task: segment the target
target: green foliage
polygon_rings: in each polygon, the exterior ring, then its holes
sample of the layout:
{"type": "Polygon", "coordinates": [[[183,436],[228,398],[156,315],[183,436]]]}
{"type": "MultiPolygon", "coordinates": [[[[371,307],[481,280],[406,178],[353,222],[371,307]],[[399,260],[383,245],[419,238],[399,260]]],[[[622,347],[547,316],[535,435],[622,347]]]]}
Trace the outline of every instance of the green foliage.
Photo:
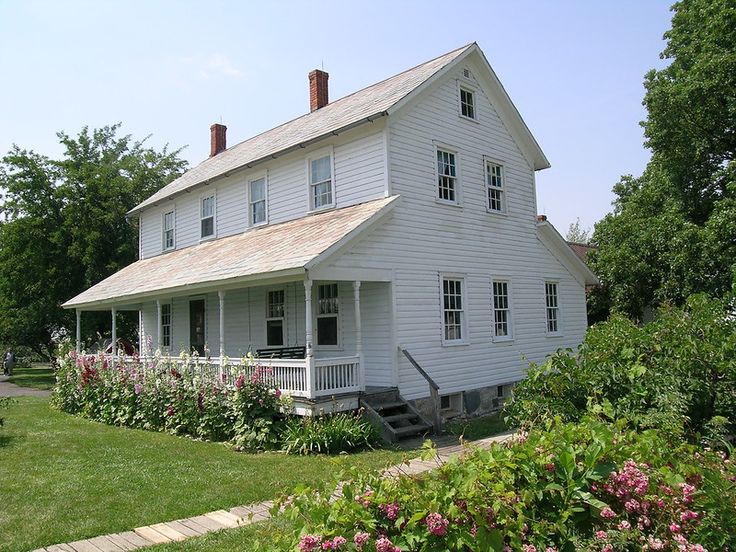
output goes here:
{"type": "Polygon", "coordinates": [[[682,304],[690,294],[701,291],[720,297],[731,288],[736,263],[736,152],[736,11],[731,0],[684,0],[675,4],[671,30],[666,33],[667,45],[661,56],[670,62],[664,69],[649,72],[645,77],[647,118],[643,124],[648,145],[653,156],[643,175],[637,178],[626,176],[615,187],[614,211],[596,225],[593,239],[599,249],[590,256],[591,264],[606,290],[597,299],[609,299],[614,309],[633,317],[641,317],[646,307],[669,303],[682,304]]]}
{"type": "MultiPolygon", "coordinates": [[[[55,160],[15,146],[0,162],[0,185],[5,195],[1,211],[5,221],[0,227],[0,311],[0,342],[13,348],[23,344],[49,360],[53,356],[53,340],[70,331],[74,324],[74,313],[60,309],[60,304],[135,260],[137,255],[137,225],[128,223],[125,218],[127,211],[175,178],[185,169],[186,163],[178,157],[178,151],[156,150],[145,146],[145,141],[135,141],[129,136],[117,136],[120,124],[93,130],[84,127],[75,138],[63,133],[57,134],[65,152],[60,160],[55,160]]],[[[107,328],[109,317],[90,314],[84,318],[84,338],[91,337],[107,328]]],[[[133,322],[121,315],[121,336],[132,330],[133,322]]]]}
{"type": "Polygon", "coordinates": [[[581,244],[586,244],[590,243],[591,237],[591,231],[589,228],[585,228],[581,226],[579,217],[577,218],[575,223],[571,223],[566,234],[565,239],[568,241],[581,244]]]}
{"type": "Polygon", "coordinates": [[[558,416],[565,420],[579,420],[590,409],[611,419],[621,417],[631,420],[643,428],[658,428],[671,434],[687,433],[690,437],[721,438],[724,431],[733,433],[736,428],[736,323],[731,302],[724,300],[712,300],[698,294],[688,300],[685,307],[663,309],[656,320],[642,327],[619,315],[591,328],[578,351],[558,351],[542,365],[531,367],[527,378],[517,385],[505,411],[514,423],[531,424],[558,416]]]}
{"type": "Polygon", "coordinates": [[[380,435],[375,427],[359,413],[339,413],[314,417],[294,418],[288,422],[283,433],[283,450],[291,454],[332,454],[372,448],[380,442],[380,435]]]}
{"type": "MultiPolygon", "coordinates": [[[[1,411],[7,408],[12,403],[12,399],[9,397],[0,397],[0,411],[1,411]]],[[[0,418],[0,427],[3,427],[5,420],[1,415],[0,418]]]]}
{"type": "Polygon", "coordinates": [[[589,418],[575,425],[557,421],[487,450],[475,449],[461,461],[453,461],[422,477],[382,477],[378,474],[352,472],[338,499],[330,486],[304,488],[286,502],[285,516],[294,524],[294,532],[286,536],[274,535],[269,549],[306,551],[331,548],[338,541],[341,550],[482,551],[523,550],[598,551],[610,543],[608,550],[641,550],[643,544],[656,547],[661,541],[669,551],[681,543],[721,551],[736,545],[736,471],[733,464],[717,454],[699,452],[693,445],[674,445],[655,430],[640,432],[623,429],[623,424],[609,424],[589,418]],[[670,530],[673,523],[679,524],[677,533],[670,530]]]}

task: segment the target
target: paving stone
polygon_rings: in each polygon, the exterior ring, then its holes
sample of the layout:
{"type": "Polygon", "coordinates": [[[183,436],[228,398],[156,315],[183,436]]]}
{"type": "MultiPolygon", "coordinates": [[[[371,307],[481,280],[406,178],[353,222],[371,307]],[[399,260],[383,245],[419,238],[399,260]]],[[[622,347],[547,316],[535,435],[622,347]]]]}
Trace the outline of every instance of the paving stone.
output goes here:
{"type": "Polygon", "coordinates": [[[187,535],[176,530],[169,526],[164,523],[160,523],[149,526],[154,530],[160,533],[174,541],[180,541],[186,539],[187,535]]]}
{"type": "Polygon", "coordinates": [[[96,538],[89,539],[89,542],[96,546],[104,552],[125,552],[125,549],[118,546],[111,540],[106,536],[94,537],[96,538]]]}
{"type": "Polygon", "coordinates": [[[116,534],[115,536],[130,543],[133,548],[134,549],[142,547],[150,546],[154,543],[138,534],[133,531],[127,531],[116,534]]]}
{"type": "Polygon", "coordinates": [[[48,547],[46,547],[46,551],[49,552],[74,552],[73,548],[67,544],[57,544],[59,545],[55,545],[48,547]]]}
{"type": "Polygon", "coordinates": [[[198,532],[200,535],[205,534],[213,530],[198,523],[191,519],[182,519],[176,521],[194,531],[198,532]]]}
{"type": "Polygon", "coordinates": [[[226,527],[231,528],[238,527],[239,525],[238,518],[227,512],[223,510],[219,510],[221,511],[210,512],[204,515],[207,517],[221,524],[226,527]]]}
{"type": "Polygon", "coordinates": [[[103,552],[88,540],[80,540],[78,541],[71,542],[67,544],[76,552],[103,552]]]}
{"type": "Polygon", "coordinates": [[[125,551],[131,551],[140,548],[140,546],[135,545],[131,543],[125,539],[119,534],[112,534],[104,536],[109,539],[116,545],[121,549],[125,551]]]}
{"type": "Polygon", "coordinates": [[[215,531],[220,530],[226,527],[226,526],[211,518],[204,515],[189,518],[195,522],[205,527],[210,531],[215,531]]]}
{"type": "Polygon", "coordinates": [[[156,544],[166,543],[171,541],[172,539],[162,534],[149,526],[145,526],[134,529],[135,533],[139,534],[146,539],[156,544]]]}
{"type": "Polygon", "coordinates": [[[188,527],[177,521],[166,522],[166,524],[173,529],[189,537],[194,537],[198,536],[202,533],[195,530],[189,527],[188,527]]]}

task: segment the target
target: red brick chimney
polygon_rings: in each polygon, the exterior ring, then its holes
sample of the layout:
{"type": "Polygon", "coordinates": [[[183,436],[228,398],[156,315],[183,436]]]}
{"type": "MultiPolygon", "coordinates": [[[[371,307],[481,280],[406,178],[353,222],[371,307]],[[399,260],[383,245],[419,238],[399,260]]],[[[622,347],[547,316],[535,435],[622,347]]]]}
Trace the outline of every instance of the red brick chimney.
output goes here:
{"type": "Polygon", "coordinates": [[[310,97],[310,111],[312,112],[323,107],[329,103],[328,94],[328,80],[329,76],[327,72],[315,69],[309,73],[310,97]]]}
{"type": "Polygon", "coordinates": [[[546,222],[547,220],[547,216],[542,214],[536,216],[536,220],[539,222],[546,222]]]}
{"type": "Polygon", "coordinates": [[[226,133],[227,127],[224,125],[215,123],[211,127],[211,149],[210,158],[220,153],[226,149],[226,133]]]}

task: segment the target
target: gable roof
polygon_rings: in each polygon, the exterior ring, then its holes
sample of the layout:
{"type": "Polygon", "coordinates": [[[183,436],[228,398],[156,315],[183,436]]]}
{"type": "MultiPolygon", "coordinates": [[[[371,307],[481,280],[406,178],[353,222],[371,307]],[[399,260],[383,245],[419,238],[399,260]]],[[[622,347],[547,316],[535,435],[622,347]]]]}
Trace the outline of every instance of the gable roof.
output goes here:
{"type": "Polygon", "coordinates": [[[542,243],[570,272],[582,285],[596,285],[600,283],[598,279],[588,266],[573,250],[568,243],[546,218],[536,220],[538,238],[542,243]]]}
{"type": "Polygon", "coordinates": [[[478,53],[482,64],[490,71],[489,84],[501,100],[500,113],[509,123],[510,128],[519,135],[526,150],[533,152],[533,165],[535,169],[547,168],[549,163],[476,43],[472,43],[455,50],[332,102],[321,108],[255,136],[203,161],[135,207],[128,212],[129,217],[160,201],[232,172],[309,145],[327,137],[388,115],[402,106],[408,99],[423,90],[457,63],[472,53],[478,53]]]}
{"type": "Polygon", "coordinates": [[[582,261],[587,264],[587,258],[589,252],[596,249],[596,246],[588,244],[583,244],[575,242],[567,241],[568,245],[572,250],[578,257],[582,261]]]}
{"type": "Polygon", "coordinates": [[[100,307],[113,304],[134,303],[163,291],[192,293],[216,285],[236,283],[268,277],[304,274],[307,268],[319,262],[335,248],[350,241],[390,211],[400,196],[393,196],[312,215],[278,224],[261,227],[239,234],[214,240],[134,262],[63,304],[63,308],[100,307]]]}

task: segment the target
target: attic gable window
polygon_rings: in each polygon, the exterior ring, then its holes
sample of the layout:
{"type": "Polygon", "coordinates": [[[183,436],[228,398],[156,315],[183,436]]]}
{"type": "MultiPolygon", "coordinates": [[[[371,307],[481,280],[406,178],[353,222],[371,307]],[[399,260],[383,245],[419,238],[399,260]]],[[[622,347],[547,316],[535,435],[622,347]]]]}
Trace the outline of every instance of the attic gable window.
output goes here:
{"type": "Polygon", "coordinates": [[[256,226],[267,222],[266,178],[264,177],[250,181],[249,186],[250,221],[251,225],[256,226]]]}
{"type": "Polygon", "coordinates": [[[437,167],[438,183],[437,196],[439,200],[446,201],[452,203],[459,203],[457,189],[457,176],[456,153],[437,148],[437,167]]]}
{"type": "Polygon", "coordinates": [[[464,88],[460,88],[460,107],[461,115],[468,118],[472,119],[476,119],[475,97],[473,92],[469,90],[464,88]]]}
{"type": "Polygon", "coordinates": [[[215,227],[214,221],[215,215],[215,195],[201,198],[200,214],[201,228],[201,233],[200,237],[203,238],[213,237],[215,233],[214,229],[215,227]]]}
{"type": "Polygon", "coordinates": [[[502,213],[506,211],[504,188],[504,169],[502,165],[490,161],[486,161],[486,179],[487,207],[488,211],[502,213]]]}
{"type": "Polygon", "coordinates": [[[163,214],[162,228],[163,251],[174,249],[175,243],[174,211],[173,210],[163,214]]]}
{"type": "Polygon", "coordinates": [[[313,210],[329,207],[334,205],[332,169],[332,156],[330,154],[317,158],[309,159],[310,207],[313,210]]]}

